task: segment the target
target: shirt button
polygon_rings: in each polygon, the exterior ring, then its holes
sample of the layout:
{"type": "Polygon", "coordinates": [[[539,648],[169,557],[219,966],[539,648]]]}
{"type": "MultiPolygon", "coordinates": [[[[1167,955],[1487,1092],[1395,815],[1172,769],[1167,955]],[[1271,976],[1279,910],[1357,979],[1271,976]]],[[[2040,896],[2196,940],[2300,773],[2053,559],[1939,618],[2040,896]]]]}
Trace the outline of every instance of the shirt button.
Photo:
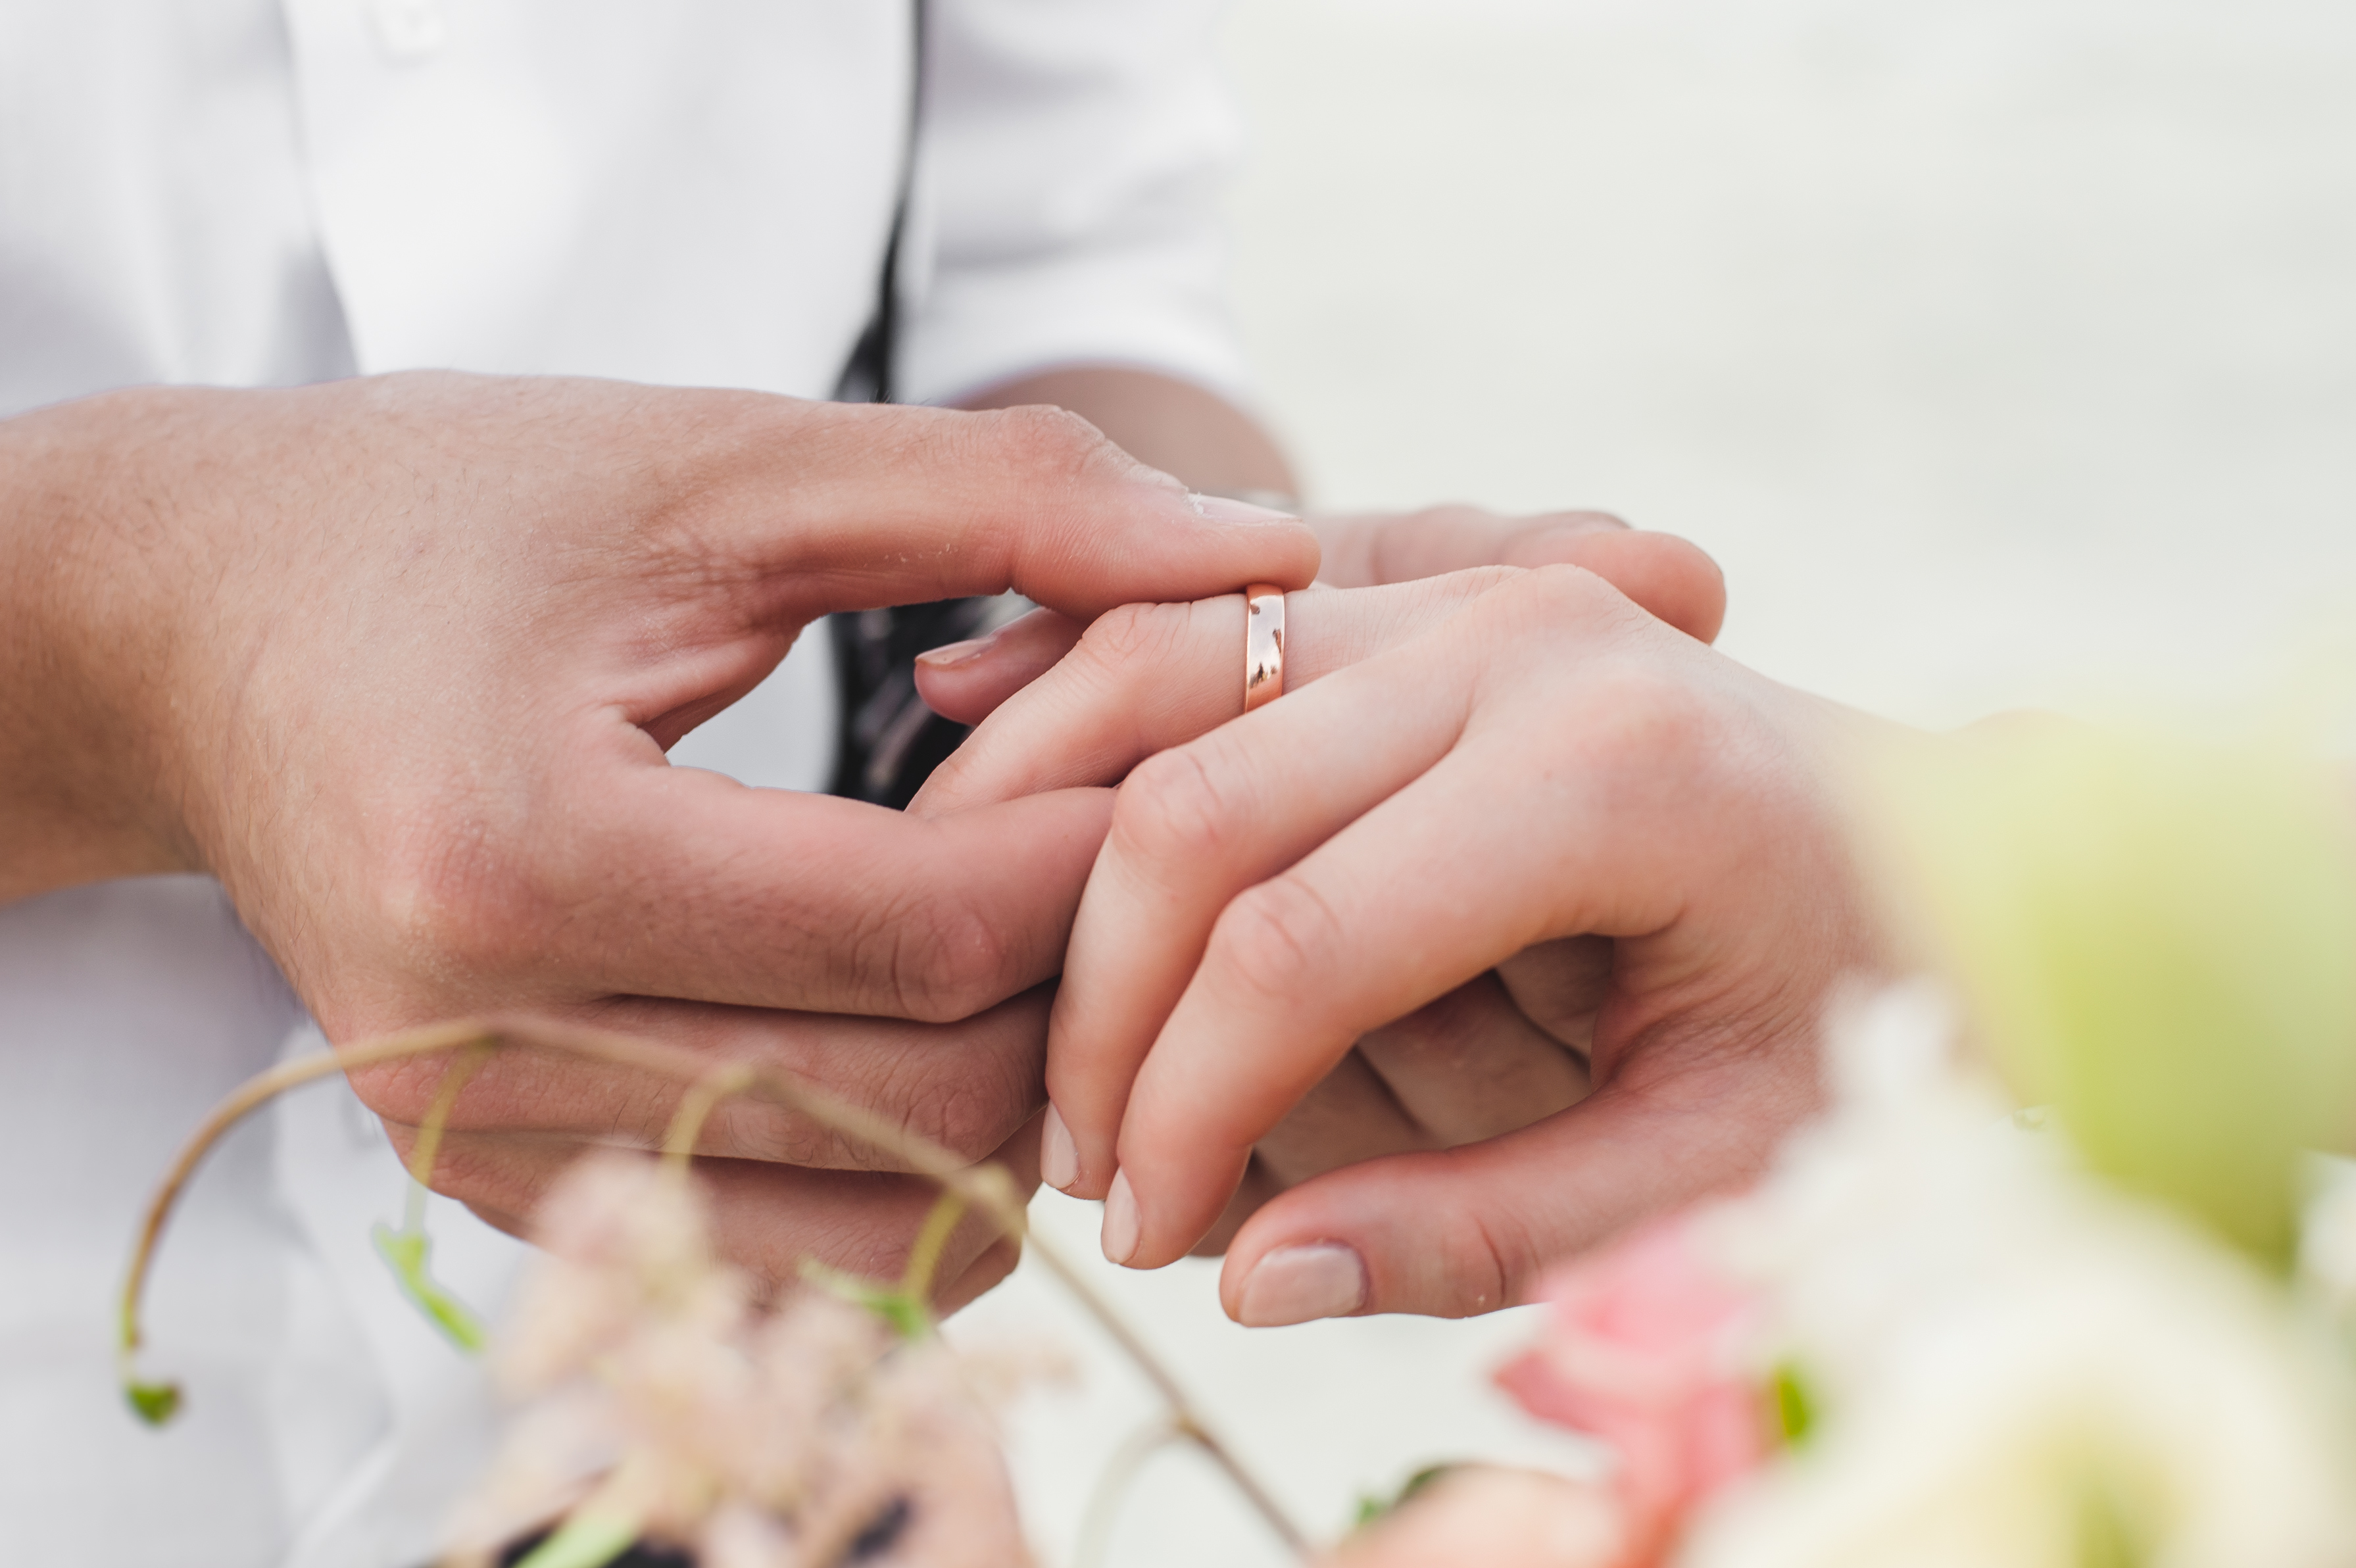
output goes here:
{"type": "Polygon", "coordinates": [[[369,12],[378,48],[387,59],[399,64],[425,60],[442,49],[448,40],[447,18],[439,0],[369,0],[369,12]]]}

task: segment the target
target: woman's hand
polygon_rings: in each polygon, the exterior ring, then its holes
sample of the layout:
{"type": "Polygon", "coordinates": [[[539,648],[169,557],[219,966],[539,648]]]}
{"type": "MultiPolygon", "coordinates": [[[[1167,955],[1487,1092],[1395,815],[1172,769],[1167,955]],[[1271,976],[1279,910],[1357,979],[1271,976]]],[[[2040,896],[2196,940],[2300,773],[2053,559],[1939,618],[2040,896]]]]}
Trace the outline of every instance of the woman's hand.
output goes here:
{"type": "Polygon", "coordinates": [[[1170,1262],[1214,1228],[1260,1141],[1364,1038],[1498,970],[1498,988],[1589,1041],[1593,1092],[1524,1130],[1452,1149],[1389,1154],[1305,1182],[1259,1208],[1231,1243],[1222,1293],[1231,1315],[1262,1323],[1360,1311],[1473,1312],[1512,1302],[1539,1268],[1660,1206],[1747,1176],[1816,1093],[1812,1029],[1826,985],[1879,954],[1823,768],[1828,748],[1868,722],[1760,678],[1653,618],[1589,571],[1474,572],[1394,587],[1290,596],[1287,696],[1237,722],[1242,613],[1237,597],[1119,610],[1092,628],[1073,656],[1005,703],[918,801],[933,811],[1128,772],[1078,915],[1050,1029],[1047,1176],[1068,1192],[1107,1197],[1106,1251],[1136,1267],[1170,1262]]]}
{"type": "MultiPolygon", "coordinates": [[[[1307,519],[1322,546],[1318,585],[1350,588],[1408,584],[1480,567],[1569,564],[1591,571],[1655,617],[1703,642],[1713,641],[1723,622],[1726,602],[1723,575],[1708,554],[1678,536],[1632,529],[1613,514],[1582,510],[1508,516],[1467,505],[1449,503],[1408,512],[1315,515],[1307,519]]],[[[948,645],[921,656],[918,672],[923,696],[935,711],[959,723],[978,725],[1015,692],[1046,671],[1078,643],[1087,621],[1043,609],[975,641],[948,645]]],[[[945,805],[948,796],[937,789],[931,799],[945,805]]]]}
{"type": "MultiPolygon", "coordinates": [[[[1219,1221],[1194,1250],[1202,1255],[1222,1253],[1242,1223],[1269,1198],[1323,1173],[1385,1155],[1452,1147],[1518,1130],[1573,1103],[1588,1090],[1584,1050],[1607,945],[1584,940],[1565,945],[1568,968],[1547,956],[1526,955],[1368,1035],[1258,1144],[1245,1178],[1219,1221]],[[1541,1011],[1526,1013],[1523,999],[1535,996],[1541,1011]]],[[[1460,504],[1402,512],[1312,517],[1324,552],[1319,581],[1340,587],[1404,583],[1474,566],[1577,564],[1594,571],[1657,617],[1705,641],[1716,633],[1725,608],[1723,576],[1707,554],[1677,537],[1635,532],[1609,513],[1574,510],[1508,517],[1460,504]]],[[[983,643],[933,653],[919,669],[926,694],[937,708],[971,724],[1076,645],[1084,623],[1044,611],[983,643]]],[[[1128,766],[1125,759],[1099,777],[1111,783],[1128,766]]]]}

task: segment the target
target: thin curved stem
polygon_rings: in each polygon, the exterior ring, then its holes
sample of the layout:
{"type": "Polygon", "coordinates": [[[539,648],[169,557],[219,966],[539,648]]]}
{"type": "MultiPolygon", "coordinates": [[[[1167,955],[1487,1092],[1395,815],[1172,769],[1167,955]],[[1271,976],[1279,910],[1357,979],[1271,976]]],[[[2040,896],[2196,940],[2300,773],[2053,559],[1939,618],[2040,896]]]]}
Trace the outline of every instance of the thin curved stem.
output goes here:
{"type": "MultiPolygon", "coordinates": [[[[817,1090],[776,1068],[737,1063],[743,1084],[710,1093],[712,1104],[730,1091],[770,1099],[901,1163],[985,1215],[1005,1238],[1027,1245],[1170,1406],[1172,1430],[1201,1448],[1289,1550],[1306,1557],[1307,1540],[1253,1474],[1206,1427],[1170,1370],[1121,1316],[1053,1245],[1029,1232],[1025,1209],[1012,1176],[995,1164],[970,1165],[932,1141],[817,1090]]],[[[209,1113],[180,1151],[145,1210],[120,1300],[119,1346],[126,1385],[132,1385],[132,1358],[143,1341],[138,1318],[155,1250],[173,1207],[206,1155],[246,1115],[283,1092],[337,1072],[476,1046],[487,1053],[511,1047],[538,1047],[705,1088],[733,1076],[691,1052],[622,1035],[541,1021],[457,1021],[409,1031],[280,1063],[234,1090],[209,1113]]],[[[666,1145],[680,1135],[684,1102],[666,1145]]],[[[691,1146],[709,1105],[686,1133],[691,1146]]]]}
{"type": "Polygon", "coordinates": [[[152,1262],[165,1223],[197,1167],[221,1138],[252,1112],[284,1092],[339,1071],[455,1048],[471,1043],[498,1044],[497,1033],[479,1024],[462,1022],[413,1031],[337,1051],[321,1052],[279,1064],[247,1080],[214,1107],[183,1146],[149,1200],[119,1299],[118,1348],[125,1359],[142,1345],[139,1314],[152,1262]]]}
{"type": "Polygon", "coordinates": [[[1077,1271],[1066,1257],[1036,1236],[1032,1242],[1042,1262],[1087,1311],[1099,1326],[1158,1392],[1172,1412],[1172,1424],[1178,1434],[1203,1450],[1279,1539],[1295,1554],[1306,1558],[1310,1550],[1308,1540],[1247,1466],[1205,1424],[1171,1372],[1129,1324],[1077,1271]]]}
{"type": "Polygon", "coordinates": [[[728,1063],[707,1072],[687,1090],[668,1128],[662,1155],[667,1165],[683,1174],[691,1163],[704,1124],[721,1101],[734,1094],[745,1091],[753,1083],[753,1072],[743,1063],[728,1063]]]}
{"type": "Polygon", "coordinates": [[[905,1269],[901,1289],[903,1294],[916,1303],[928,1303],[933,1281],[943,1251],[967,1209],[966,1202],[955,1192],[945,1192],[928,1213],[914,1244],[905,1269]]]}
{"type": "Polygon", "coordinates": [[[425,1201],[448,1121],[466,1085],[491,1054],[491,1047],[461,1047],[439,1083],[434,1099],[420,1123],[408,1166],[412,1183],[404,1212],[403,1230],[412,1233],[423,1232],[425,1201]]]}
{"type": "Polygon", "coordinates": [[[1105,1559],[1122,1500],[1144,1465],[1164,1447],[1189,1435],[1166,1411],[1140,1425],[1117,1448],[1101,1471],[1088,1498],[1075,1543],[1072,1568],[1097,1568],[1105,1559]]]}

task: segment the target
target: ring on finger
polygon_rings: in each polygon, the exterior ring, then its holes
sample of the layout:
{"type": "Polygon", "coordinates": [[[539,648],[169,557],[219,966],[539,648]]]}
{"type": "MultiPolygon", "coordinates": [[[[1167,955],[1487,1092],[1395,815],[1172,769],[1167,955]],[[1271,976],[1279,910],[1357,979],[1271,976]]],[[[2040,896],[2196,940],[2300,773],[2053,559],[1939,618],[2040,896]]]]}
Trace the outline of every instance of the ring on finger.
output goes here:
{"type": "Polygon", "coordinates": [[[1246,714],[1282,694],[1284,683],[1285,592],[1279,585],[1255,583],[1243,591],[1247,609],[1243,707],[1246,714]]]}

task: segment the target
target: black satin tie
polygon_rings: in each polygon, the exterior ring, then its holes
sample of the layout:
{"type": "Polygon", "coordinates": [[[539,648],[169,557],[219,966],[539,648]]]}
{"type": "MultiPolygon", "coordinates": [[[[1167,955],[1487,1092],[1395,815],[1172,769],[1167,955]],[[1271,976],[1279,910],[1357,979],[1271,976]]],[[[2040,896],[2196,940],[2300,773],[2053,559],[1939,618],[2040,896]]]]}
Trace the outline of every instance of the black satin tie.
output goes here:
{"type": "Polygon", "coordinates": [[[916,654],[949,643],[984,635],[1028,607],[1026,601],[1011,596],[972,597],[833,616],[830,622],[842,714],[830,793],[905,809],[931,771],[955,749],[969,728],[932,714],[917,694],[913,671],[916,654]]]}
{"type": "MultiPolygon", "coordinates": [[[[916,693],[913,660],[919,652],[986,633],[1025,606],[1012,598],[965,598],[835,615],[829,621],[841,707],[830,793],[904,809],[934,768],[955,749],[969,729],[931,714],[916,693]]],[[[925,5],[917,0],[911,8],[915,48],[908,141],[898,202],[882,264],[873,312],[847,364],[837,395],[840,400],[892,403],[894,362],[901,313],[898,275],[921,102],[925,5]]]]}

